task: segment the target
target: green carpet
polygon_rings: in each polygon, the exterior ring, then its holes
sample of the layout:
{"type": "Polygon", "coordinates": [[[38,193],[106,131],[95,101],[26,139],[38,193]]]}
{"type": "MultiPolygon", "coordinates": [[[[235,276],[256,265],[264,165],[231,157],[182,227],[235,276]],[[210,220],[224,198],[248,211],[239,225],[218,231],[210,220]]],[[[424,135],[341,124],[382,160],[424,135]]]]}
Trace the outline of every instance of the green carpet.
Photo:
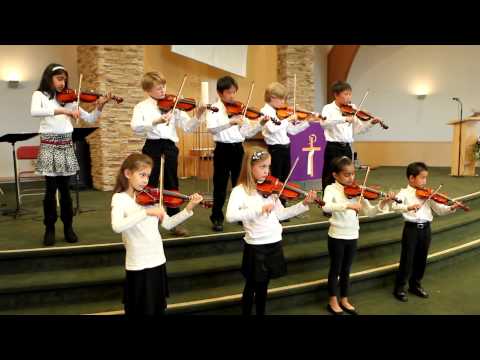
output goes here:
{"type": "MultiPolygon", "coordinates": [[[[80,192],[81,209],[93,208],[97,211],[84,213],[75,217],[74,222],[75,229],[81,240],[77,245],[114,243],[121,242],[121,236],[112,232],[110,222],[110,210],[111,192],[104,192],[92,190],[80,192]]],[[[41,239],[43,235],[42,210],[41,205],[42,196],[30,196],[24,198],[24,207],[35,211],[34,215],[25,215],[15,219],[9,216],[0,216],[0,250],[24,249],[42,247],[41,239]]],[[[450,168],[431,168],[429,178],[429,186],[435,187],[442,183],[444,191],[449,193],[453,197],[475,192],[480,190],[480,181],[478,177],[464,177],[458,178],[449,176],[450,168]]],[[[371,172],[369,184],[380,184],[384,191],[397,191],[406,184],[404,167],[381,167],[371,172]]],[[[213,233],[209,219],[210,209],[199,208],[195,210],[195,215],[184,224],[189,229],[192,236],[213,233]]],[[[310,211],[292,220],[288,225],[300,224],[326,220],[321,211],[318,207],[312,206],[310,211]]],[[[187,194],[199,190],[205,192],[207,188],[206,182],[193,179],[180,180],[180,189],[187,194]]],[[[15,207],[15,197],[13,188],[11,184],[0,184],[6,194],[5,199],[7,207],[15,207]]],[[[59,218],[57,222],[57,241],[56,246],[72,246],[63,240],[62,224],[59,218]]],[[[237,224],[231,224],[225,223],[224,232],[242,231],[242,227],[237,224]]],[[[161,228],[163,238],[173,238],[171,234],[161,228]]],[[[363,179],[364,171],[360,170],[357,175],[359,179],[363,179]]],[[[28,184],[24,187],[38,187],[39,184],[28,184]]],[[[72,196],[75,202],[75,196],[73,191],[72,196]]]]}

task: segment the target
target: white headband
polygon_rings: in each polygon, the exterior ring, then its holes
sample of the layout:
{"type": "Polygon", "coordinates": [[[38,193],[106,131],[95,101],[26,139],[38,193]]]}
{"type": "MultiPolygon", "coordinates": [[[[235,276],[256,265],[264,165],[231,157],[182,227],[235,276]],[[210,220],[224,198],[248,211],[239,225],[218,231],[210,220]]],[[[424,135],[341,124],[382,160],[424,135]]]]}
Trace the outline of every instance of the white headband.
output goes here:
{"type": "Polygon", "coordinates": [[[56,67],[52,68],[51,72],[52,70],[52,72],[60,69],[64,70],[66,69],[62,66],[54,66],[56,67]]]}

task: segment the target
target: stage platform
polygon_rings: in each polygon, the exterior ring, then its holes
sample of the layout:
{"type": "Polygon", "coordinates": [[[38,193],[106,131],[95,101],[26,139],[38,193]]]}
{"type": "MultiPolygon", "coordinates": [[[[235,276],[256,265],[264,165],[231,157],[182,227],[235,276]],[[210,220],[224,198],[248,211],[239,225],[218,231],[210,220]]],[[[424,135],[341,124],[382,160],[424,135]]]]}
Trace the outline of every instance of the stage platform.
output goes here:
{"type": "MultiPolygon", "coordinates": [[[[111,230],[109,212],[111,192],[81,191],[81,204],[82,208],[95,208],[95,212],[83,213],[75,218],[75,228],[81,240],[78,244],[64,243],[61,221],[57,223],[57,244],[52,247],[42,247],[43,226],[41,212],[41,197],[26,199],[25,206],[35,210],[34,214],[15,219],[5,216],[0,217],[0,314],[122,314],[125,251],[120,236],[111,230]]],[[[361,218],[360,240],[355,261],[352,268],[352,298],[359,301],[361,314],[440,314],[461,313],[480,314],[480,307],[474,294],[461,298],[468,307],[456,308],[445,306],[454,302],[454,295],[446,293],[447,284],[438,280],[446,276],[459,279],[456,284],[459,292],[467,295],[468,289],[480,276],[480,267],[472,269],[471,260],[480,254],[480,179],[475,177],[452,178],[447,168],[431,168],[429,185],[433,188],[443,183],[443,189],[453,197],[459,197],[473,209],[469,212],[458,211],[453,215],[435,218],[432,227],[433,236],[425,285],[433,294],[433,299],[427,299],[416,307],[400,303],[391,296],[394,275],[398,265],[403,220],[400,214],[389,213],[371,218],[361,218]],[[469,268],[469,274],[460,273],[457,269],[469,268]]],[[[225,232],[215,234],[210,228],[209,209],[199,209],[193,218],[185,224],[191,232],[191,236],[183,238],[174,237],[162,229],[171,294],[166,314],[240,314],[240,302],[244,281],[240,271],[243,230],[238,224],[225,224],[225,232]]],[[[321,209],[314,207],[309,213],[284,224],[283,246],[288,267],[288,275],[270,282],[267,314],[326,314],[325,306],[328,298],[326,288],[329,260],[327,245],[328,221],[321,213],[321,209]]],[[[397,190],[406,184],[404,168],[386,167],[372,171],[370,184],[382,184],[384,190],[397,190]]],[[[181,181],[183,192],[188,193],[194,186],[201,190],[205,184],[190,179],[181,181]]],[[[2,184],[7,193],[8,206],[14,206],[14,195],[2,184]]]]}
{"type": "MultiPolygon", "coordinates": [[[[95,211],[78,214],[74,219],[74,228],[81,241],[72,245],[63,240],[63,226],[59,218],[56,224],[57,243],[55,247],[121,243],[121,236],[112,231],[110,223],[110,206],[112,193],[94,190],[80,191],[80,201],[81,209],[91,209],[95,211]]],[[[42,239],[44,228],[42,220],[42,196],[30,196],[23,199],[23,207],[34,212],[31,214],[23,215],[15,219],[9,216],[0,216],[0,250],[14,250],[43,248],[42,239]]],[[[435,188],[440,184],[444,184],[442,190],[453,197],[476,192],[480,190],[480,177],[449,177],[450,168],[431,168],[429,175],[429,186],[435,188]]],[[[224,233],[213,232],[209,218],[211,210],[197,207],[194,216],[183,224],[190,232],[190,236],[185,238],[207,235],[212,236],[242,231],[242,227],[237,224],[224,223],[224,233]]],[[[381,167],[371,171],[369,183],[381,185],[383,191],[397,191],[406,185],[405,167],[381,167]]],[[[322,214],[321,209],[315,206],[311,206],[311,211],[283,224],[287,226],[314,223],[327,220],[322,214]]],[[[191,178],[180,181],[180,190],[187,195],[195,191],[207,192],[207,182],[191,178]]],[[[6,207],[15,207],[15,201],[13,184],[0,184],[5,194],[5,199],[0,198],[0,203],[6,203],[6,207]]],[[[160,228],[163,239],[170,239],[175,237],[164,229],[160,228]]],[[[360,170],[356,173],[359,181],[363,180],[365,170],[360,170]]],[[[42,187],[43,183],[26,183],[27,187],[42,187]]],[[[308,189],[313,187],[308,183],[301,183],[308,189]]],[[[75,194],[72,190],[72,196],[75,206],[75,194]]]]}

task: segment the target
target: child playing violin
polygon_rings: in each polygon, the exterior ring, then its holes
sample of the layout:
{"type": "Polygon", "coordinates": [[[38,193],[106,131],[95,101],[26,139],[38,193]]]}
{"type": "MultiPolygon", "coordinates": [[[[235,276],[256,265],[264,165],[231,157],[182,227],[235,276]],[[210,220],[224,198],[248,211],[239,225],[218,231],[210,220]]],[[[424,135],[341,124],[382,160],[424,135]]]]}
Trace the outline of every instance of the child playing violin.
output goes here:
{"type": "Polygon", "coordinates": [[[431,240],[431,231],[430,224],[433,219],[432,210],[438,215],[447,215],[456,211],[456,209],[462,207],[460,203],[455,203],[451,206],[440,204],[430,199],[420,200],[417,196],[417,189],[426,186],[428,174],[428,168],[426,164],[422,162],[415,162],[408,165],[406,170],[406,174],[408,181],[408,185],[399,192],[397,197],[402,203],[392,205],[392,210],[401,212],[405,221],[402,235],[400,263],[395,283],[394,296],[399,300],[404,302],[408,301],[407,295],[404,288],[408,278],[409,282],[409,292],[422,298],[426,298],[430,295],[421,287],[421,281],[425,273],[428,251],[431,240]]]}
{"type": "Polygon", "coordinates": [[[169,294],[166,267],[166,260],[158,224],[167,229],[173,228],[193,215],[192,209],[203,200],[199,194],[193,194],[184,210],[171,217],[164,210],[162,206],[155,205],[146,207],[139,205],[136,201],[136,195],[145,188],[151,176],[153,162],[151,158],[145,154],[133,153],[124,160],[118,174],[111,205],[111,217],[112,229],[117,233],[122,233],[122,239],[126,249],[126,258],[125,262],[126,276],[124,295],[125,315],[163,315],[166,308],[166,298],[169,294]]]}
{"type": "Polygon", "coordinates": [[[309,209],[308,204],[316,200],[316,193],[312,190],[305,196],[304,200],[291,207],[285,208],[275,195],[264,197],[257,190],[257,184],[264,182],[268,175],[271,162],[271,155],[262,148],[255,146],[247,149],[243,162],[237,186],[232,190],[227,207],[226,217],[228,222],[234,222],[241,221],[245,230],[244,247],[241,271],[246,281],[242,298],[242,315],[251,315],[254,298],[256,305],[256,315],[264,315],[265,311],[268,285],[271,278],[277,278],[284,275],[287,271],[282,246],[282,227],[279,221],[301,214],[309,209]]]}
{"type": "Polygon", "coordinates": [[[89,113],[78,106],[78,102],[63,103],[57,99],[58,95],[68,88],[69,75],[63,65],[52,63],[45,68],[39,87],[32,95],[31,108],[31,116],[41,118],[39,130],[40,136],[40,149],[36,166],[36,172],[45,177],[46,190],[43,204],[45,232],[42,243],[46,246],[55,245],[55,225],[57,218],[56,194],[57,188],[60,194],[60,216],[63,223],[65,240],[70,243],[78,242],[78,238],[73,229],[73,209],[69,186],[70,176],[75,175],[79,169],[73,146],[72,139],[73,126],[71,120],[80,118],[91,123],[95,122],[99,117],[104,106],[111,98],[111,94],[99,97],[96,102],[96,109],[89,113]]]}
{"type": "Polygon", "coordinates": [[[388,204],[395,198],[395,194],[391,192],[375,206],[371,205],[369,201],[364,198],[359,203],[358,198],[348,198],[345,193],[345,187],[353,185],[355,178],[355,170],[352,160],[346,156],[334,158],[331,165],[332,176],[335,181],[326,187],[323,198],[324,203],[323,210],[333,215],[329,218],[330,225],[328,233],[328,250],[330,258],[330,267],[328,275],[328,291],[330,298],[326,310],[335,315],[341,315],[344,311],[353,315],[359,314],[348,299],[350,270],[355,255],[359,236],[359,222],[358,213],[368,216],[374,216],[375,214],[388,211],[388,204]]]}
{"type": "MultiPolygon", "coordinates": [[[[295,135],[309,128],[309,121],[294,122],[297,118],[295,114],[281,121],[277,118],[276,110],[284,106],[287,95],[287,90],[285,86],[277,82],[270,83],[265,91],[265,104],[260,111],[271,118],[277,120],[277,122],[271,121],[266,122],[262,130],[265,142],[268,146],[268,150],[271,156],[271,175],[278,178],[280,181],[284,182],[289,174],[291,165],[290,152],[290,139],[287,135],[295,135]]],[[[286,201],[281,199],[282,203],[285,207],[286,201]]]]}
{"type": "Polygon", "coordinates": [[[324,162],[322,176],[322,186],[324,190],[333,181],[330,175],[332,172],[331,163],[334,158],[341,156],[347,156],[353,159],[352,147],[351,146],[354,140],[353,136],[367,131],[375,124],[380,122],[380,118],[373,118],[372,120],[364,122],[353,116],[344,116],[340,108],[343,105],[350,105],[355,108],[354,104],[350,104],[352,93],[352,88],[348,83],[341,81],[337,81],[332,86],[332,90],[335,100],[323,107],[322,116],[327,119],[319,121],[324,129],[325,138],[327,142],[324,154],[324,162]]]}
{"type": "MultiPolygon", "coordinates": [[[[177,109],[171,110],[166,113],[159,109],[157,101],[166,97],[166,79],[160,72],[148,72],[143,76],[141,84],[142,88],[148,96],[148,98],[139,103],[134,107],[133,114],[131,121],[131,126],[134,132],[140,134],[146,133],[146,141],[141,153],[149,155],[153,160],[153,166],[148,184],[153,187],[158,187],[160,170],[160,159],[162,155],[165,155],[164,185],[166,190],[179,190],[179,185],[177,171],[179,150],[176,145],[179,140],[175,127],[180,127],[187,132],[192,132],[199,126],[199,120],[206,109],[205,105],[199,106],[196,116],[192,118],[184,111],[177,109]]],[[[178,227],[174,227],[171,232],[178,236],[184,236],[188,235],[188,231],[184,228],[178,227]]],[[[180,211],[176,208],[167,208],[167,213],[171,216],[180,211]]]]}
{"type": "Polygon", "coordinates": [[[208,131],[212,134],[215,142],[215,147],[213,161],[213,197],[214,201],[210,218],[213,225],[213,230],[218,231],[223,231],[224,214],[222,210],[226,199],[227,188],[229,177],[231,178],[232,188],[236,185],[240,171],[244,152],[243,145],[244,139],[252,137],[260,131],[262,126],[266,120],[264,116],[260,116],[254,124],[250,125],[248,120],[243,118],[241,115],[236,115],[230,118],[224,103],[230,103],[234,101],[238,88],[237,82],[231,76],[226,76],[217,80],[217,92],[219,99],[213,106],[220,110],[214,113],[208,112],[206,118],[208,131]]]}

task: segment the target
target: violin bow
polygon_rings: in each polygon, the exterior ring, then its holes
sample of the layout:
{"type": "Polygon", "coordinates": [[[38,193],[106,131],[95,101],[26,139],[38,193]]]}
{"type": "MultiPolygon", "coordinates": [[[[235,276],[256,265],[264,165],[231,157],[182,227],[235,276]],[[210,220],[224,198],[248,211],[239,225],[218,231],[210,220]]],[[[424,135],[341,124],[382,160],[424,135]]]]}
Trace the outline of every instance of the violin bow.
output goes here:
{"type": "MultiPolygon", "coordinates": [[[[179,89],[176,96],[176,99],[172,108],[172,115],[177,105],[180,98],[180,95],[182,91],[188,75],[186,73],[183,78],[183,80],[179,89]]],[[[168,125],[169,123],[170,122],[165,123],[168,125]]]]}
{"type": "MultiPolygon", "coordinates": [[[[360,203],[364,196],[364,192],[367,180],[369,175],[370,169],[369,165],[368,167],[367,165],[367,171],[364,180],[361,190],[361,192],[360,196],[358,200],[358,203],[360,203]]],[[[357,212],[357,217],[359,217],[359,212],[357,212]]]]}
{"type": "Polygon", "coordinates": [[[162,207],[163,205],[163,195],[164,175],[164,171],[165,155],[162,155],[161,157],[160,166],[159,185],[159,207],[162,207]]]}
{"type": "Polygon", "coordinates": [[[438,193],[438,192],[441,188],[443,185],[444,184],[440,184],[438,188],[433,192],[432,193],[423,203],[420,208],[416,209],[415,212],[419,211],[434,195],[438,193]]]}
{"type": "Polygon", "coordinates": [[[357,114],[361,109],[361,108],[369,93],[369,89],[367,89],[359,106],[356,110],[354,115],[353,116],[354,118],[357,114]]]}
{"type": "MultiPolygon", "coordinates": [[[[81,72],[79,79],[79,83],[77,95],[77,111],[79,111],[80,105],[79,107],[80,99],[80,94],[83,76],[83,75],[81,72]]],[[[78,127],[79,119],[80,118],[77,118],[76,120],[76,124],[78,127]]]]}
{"type": "Polygon", "coordinates": [[[281,195],[285,188],[285,187],[289,180],[291,176],[292,175],[295,168],[296,167],[299,160],[299,159],[298,155],[293,165],[292,166],[290,171],[284,183],[283,184],[282,188],[278,195],[277,200],[279,199],[281,195]]]}
{"type": "Polygon", "coordinates": [[[250,88],[248,97],[247,101],[245,105],[245,107],[242,114],[242,121],[246,120],[245,119],[245,116],[250,102],[254,86],[254,81],[252,81],[250,88]]]}

